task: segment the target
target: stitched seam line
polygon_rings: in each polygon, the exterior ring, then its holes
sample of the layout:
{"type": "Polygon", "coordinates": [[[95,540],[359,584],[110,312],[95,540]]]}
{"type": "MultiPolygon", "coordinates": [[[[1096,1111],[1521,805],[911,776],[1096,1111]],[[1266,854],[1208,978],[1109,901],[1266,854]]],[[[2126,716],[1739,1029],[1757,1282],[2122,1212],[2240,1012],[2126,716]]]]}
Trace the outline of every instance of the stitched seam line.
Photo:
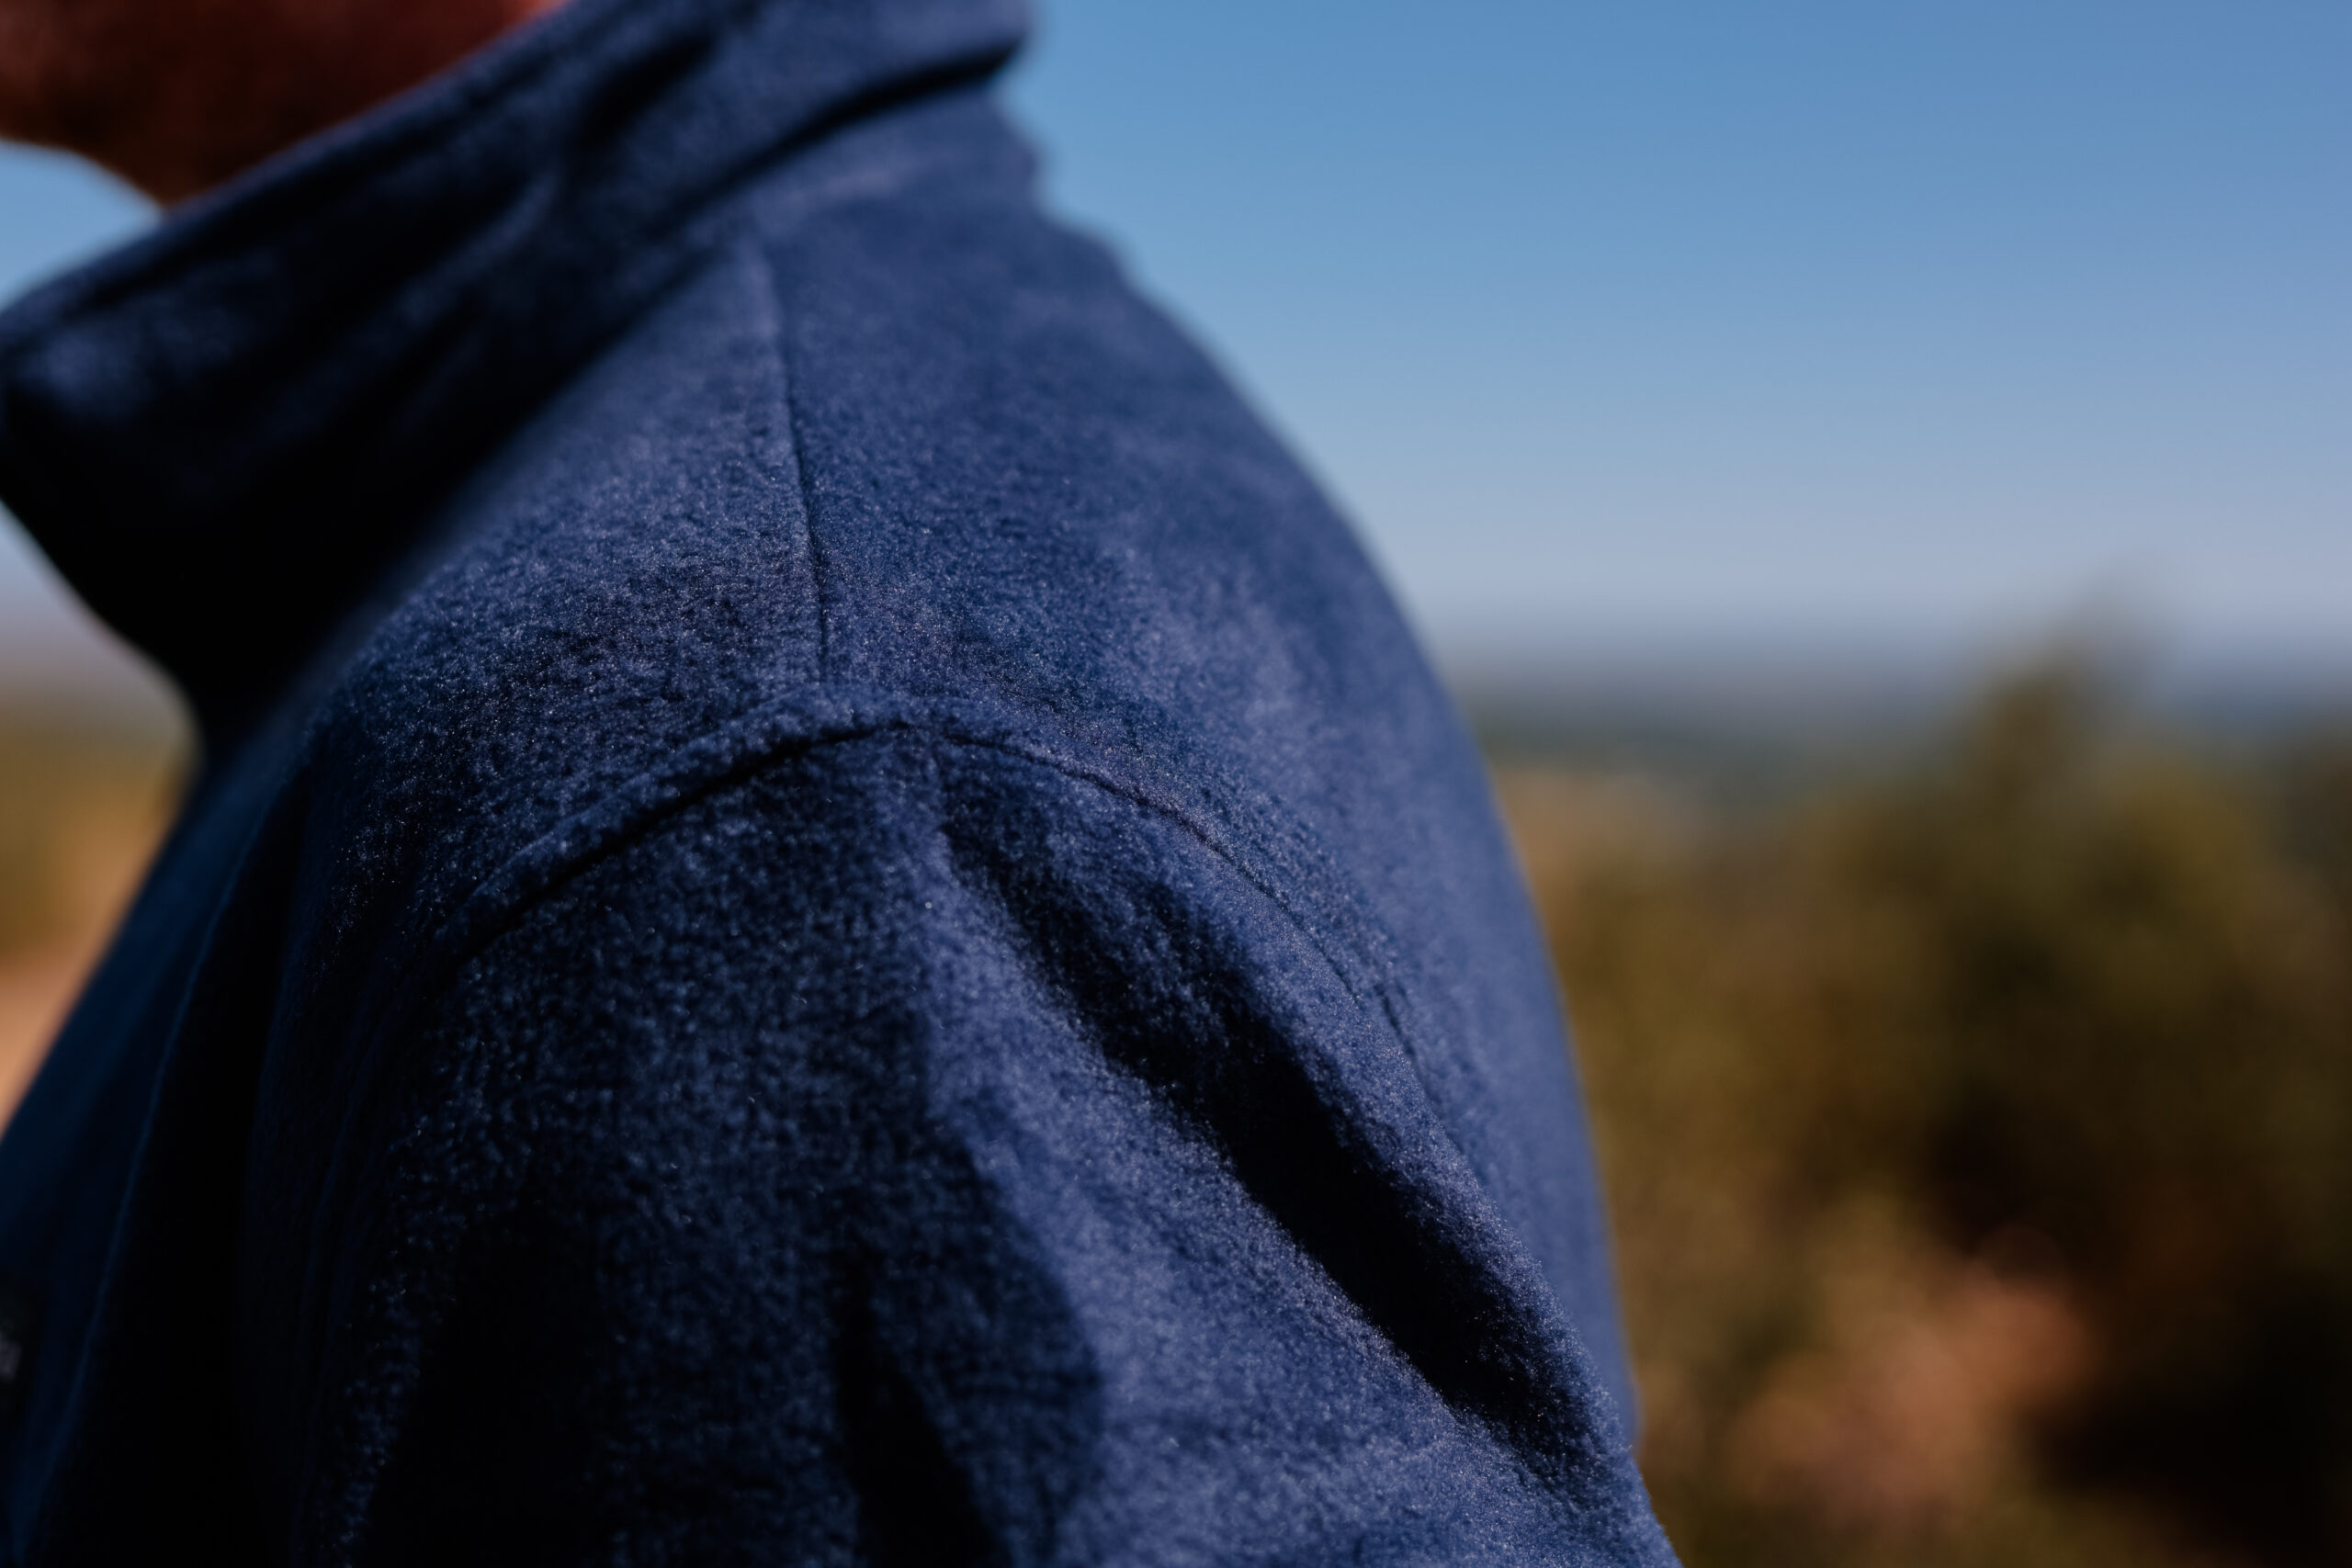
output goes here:
{"type": "MultiPolygon", "coordinates": [[[[1181,828],[1265,897],[1321,956],[1360,1006],[1367,999],[1349,974],[1378,971],[1376,953],[1387,936],[1360,908],[1343,910],[1343,923],[1363,926],[1353,965],[1343,964],[1296,908],[1204,825],[1104,770],[1086,769],[1016,736],[977,733],[935,710],[910,712],[887,697],[875,705],[853,704],[835,716],[823,715],[820,702],[772,704],[687,745],[514,852],[482,880],[424,944],[424,958],[401,992],[414,1000],[384,1015],[362,1052],[370,1058],[463,968],[539,903],[592,866],[647,837],[677,813],[775,764],[819,749],[894,732],[925,734],[950,744],[1014,756],[1124,800],[1181,828]]],[[[1411,1054],[1414,1035],[1391,990],[1374,980],[1373,999],[1400,1044],[1411,1054]]],[[[1312,847],[1314,839],[1285,814],[1283,825],[1312,847]]]]}

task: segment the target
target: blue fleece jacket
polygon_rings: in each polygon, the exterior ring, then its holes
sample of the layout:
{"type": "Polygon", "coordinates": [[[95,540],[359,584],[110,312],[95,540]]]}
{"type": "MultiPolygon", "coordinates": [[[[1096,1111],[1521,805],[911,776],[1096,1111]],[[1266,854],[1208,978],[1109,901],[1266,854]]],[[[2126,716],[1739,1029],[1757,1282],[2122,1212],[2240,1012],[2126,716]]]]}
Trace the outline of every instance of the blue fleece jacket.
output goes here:
{"type": "Polygon", "coordinates": [[[256,172],[0,319],[0,492],[89,603],[175,675],[202,720],[204,766],[140,902],[0,1147],[4,1551],[22,1562],[812,1563],[1668,1562],[1628,1450],[1626,1381],[1590,1162],[1545,962],[1473,751],[1347,529],[1195,350],[1132,293],[1104,253],[1038,215],[1028,157],[986,89],[1023,26],[1010,0],[581,0],[421,90],[256,172]]]}

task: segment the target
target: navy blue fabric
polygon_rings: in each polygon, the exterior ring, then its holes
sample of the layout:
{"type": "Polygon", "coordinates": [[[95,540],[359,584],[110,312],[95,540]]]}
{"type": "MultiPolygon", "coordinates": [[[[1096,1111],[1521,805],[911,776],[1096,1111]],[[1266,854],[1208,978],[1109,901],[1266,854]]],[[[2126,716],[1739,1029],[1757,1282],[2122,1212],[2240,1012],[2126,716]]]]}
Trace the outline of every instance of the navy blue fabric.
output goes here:
{"type": "Polygon", "coordinates": [[[91,604],[183,682],[204,725],[205,763],[145,892],[0,1148],[0,1275],[42,1318],[0,1453],[6,1551],[24,1562],[155,1562],[204,1546],[258,1561],[339,1562],[1668,1562],[1628,1451],[1626,1378],[1589,1156],[1545,962],[1472,750],[1348,531],[1202,357],[1131,292],[1103,252],[1037,214],[1028,157],[987,94],[1023,20],[996,0],[581,0],[405,99],[282,158],[0,318],[0,491],[91,604]]]}

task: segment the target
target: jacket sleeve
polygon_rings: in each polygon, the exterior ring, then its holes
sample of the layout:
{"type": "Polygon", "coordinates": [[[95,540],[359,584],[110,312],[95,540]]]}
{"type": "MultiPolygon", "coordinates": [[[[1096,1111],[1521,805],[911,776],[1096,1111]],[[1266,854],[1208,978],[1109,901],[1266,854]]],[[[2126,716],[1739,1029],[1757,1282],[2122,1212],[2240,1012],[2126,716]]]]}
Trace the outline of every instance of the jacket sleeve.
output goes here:
{"type": "Polygon", "coordinates": [[[470,958],[347,1111],[309,1221],[300,1283],[263,1311],[283,1339],[283,1517],[298,1562],[796,1562],[1668,1560],[1610,1406],[1557,1307],[1430,1116],[1401,1046],[1304,924],[1181,824],[1034,761],[903,732],[819,747],[711,792],[547,891],[470,958]]]}

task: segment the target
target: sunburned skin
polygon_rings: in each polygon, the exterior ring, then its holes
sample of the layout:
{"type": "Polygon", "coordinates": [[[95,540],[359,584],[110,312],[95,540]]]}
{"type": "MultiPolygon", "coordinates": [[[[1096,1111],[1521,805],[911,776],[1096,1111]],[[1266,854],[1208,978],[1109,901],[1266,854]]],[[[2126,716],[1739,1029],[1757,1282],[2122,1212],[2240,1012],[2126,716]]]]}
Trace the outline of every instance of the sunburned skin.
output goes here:
{"type": "Polygon", "coordinates": [[[561,0],[0,0],[0,138],[60,148],[97,163],[167,206],[209,189],[277,152],[424,80],[500,34],[559,5],[561,0]]]}

